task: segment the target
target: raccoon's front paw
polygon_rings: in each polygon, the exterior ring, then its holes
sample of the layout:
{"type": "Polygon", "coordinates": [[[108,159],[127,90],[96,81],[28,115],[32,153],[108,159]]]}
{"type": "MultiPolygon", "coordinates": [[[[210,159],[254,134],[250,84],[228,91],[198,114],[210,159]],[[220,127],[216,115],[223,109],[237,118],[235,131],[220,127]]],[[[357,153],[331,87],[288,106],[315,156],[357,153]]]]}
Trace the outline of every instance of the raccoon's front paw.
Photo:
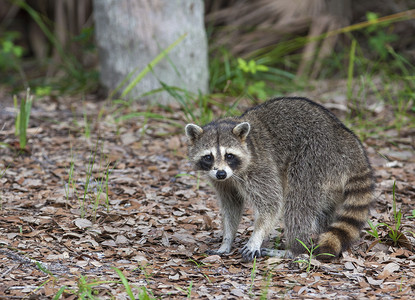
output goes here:
{"type": "Polygon", "coordinates": [[[248,262],[254,260],[255,257],[261,257],[261,250],[259,249],[250,249],[246,244],[240,251],[241,255],[242,253],[242,258],[244,262],[248,262]]]}

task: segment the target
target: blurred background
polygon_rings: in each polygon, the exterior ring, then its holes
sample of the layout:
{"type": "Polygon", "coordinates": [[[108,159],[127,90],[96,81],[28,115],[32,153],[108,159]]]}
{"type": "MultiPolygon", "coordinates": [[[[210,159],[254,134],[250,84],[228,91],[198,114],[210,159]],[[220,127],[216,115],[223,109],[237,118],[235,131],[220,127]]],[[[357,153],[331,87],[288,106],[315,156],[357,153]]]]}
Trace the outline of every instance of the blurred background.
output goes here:
{"type": "MultiPolygon", "coordinates": [[[[68,94],[94,94],[103,99],[121,84],[127,85],[129,80],[122,82],[132,71],[116,76],[117,71],[105,66],[105,60],[113,61],[124,54],[118,54],[113,42],[103,46],[98,44],[114,31],[111,26],[128,15],[127,22],[136,29],[137,36],[145,37],[139,42],[147,44],[149,53],[145,62],[126,61],[123,65],[132,66],[136,71],[144,68],[171,43],[161,46],[161,38],[153,28],[158,26],[159,19],[150,17],[153,10],[169,16],[172,21],[167,25],[163,23],[167,35],[175,39],[187,31],[180,20],[187,17],[182,8],[191,10],[199,1],[207,43],[191,43],[191,48],[208,48],[200,51],[208,55],[206,76],[198,75],[199,81],[207,81],[197,88],[204,94],[220,93],[232,97],[249,97],[255,101],[308,88],[314,80],[342,79],[363,74],[386,76],[392,80],[406,81],[413,78],[415,55],[415,0],[377,1],[337,0],[231,0],[175,1],[177,9],[161,10],[167,2],[160,0],[93,1],[89,0],[13,0],[0,2],[0,82],[2,93],[12,94],[30,87],[37,96],[51,97],[68,94]],[[105,15],[105,8],[127,5],[128,10],[118,10],[117,15],[105,15]],[[103,82],[102,73],[117,78],[115,83],[103,82]],[[104,35],[97,35],[97,25],[109,27],[104,35]],[[99,5],[102,14],[93,16],[99,5]],[[105,52],[115,52],[112,56],[101,55],[105,52]],[[112,20],[119,18],[115,23],[104,19],[112,20]]],[[[129,50],[139,57],[147,50],[133,44],[129,50]]],[[[182,73],[175,59],[170,59],[171,72],[182,73]]],[[[177,82],[170,83],[167,79],[161,83],[161,88],[171,85],[180,86],[177,82]]],[[[189,83],[180,87],[187,90],[193,84],[189,83]]],[[[174,51],[181,51],[180,42],[174,51]]],[[[146,99],[134,93],[136,99],[146,99]]],[[[184,69],[192,68],[190,62],[184,69]]],[[[199,22],[195,17],[191,22],[199,22]]]]}

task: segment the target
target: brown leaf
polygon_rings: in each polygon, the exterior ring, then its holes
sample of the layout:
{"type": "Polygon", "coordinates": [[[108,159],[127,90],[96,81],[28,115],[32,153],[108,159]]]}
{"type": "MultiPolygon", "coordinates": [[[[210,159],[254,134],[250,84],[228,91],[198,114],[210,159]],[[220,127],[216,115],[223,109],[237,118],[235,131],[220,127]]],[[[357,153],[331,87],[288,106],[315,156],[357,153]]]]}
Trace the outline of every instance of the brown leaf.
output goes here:
{"type": "Polygon", "coordinates": [[[92,222],[87,219],[79,218],[78,218],[73,221],[76,226],[80,229],[88,228],[92,227],[92,222]]]}
{"type": "Polygon", "coordinates": [[[210,256],[209,256],[201,260],[202,263],[209,264],[219,264],[223,262],[221,257],[218,255],[212,255],[210,256]]]}
{"type": "Polygon", "coordinates": [[[387,264],[384,268],[382,272],[376,277],[379,279],[385,279],[391,275],[394,272],[398,271],[400,268],[401,267],[397,264],[392,262],[392,263],[387,264]]]}
{"type": "Polygon", "coordinates": [[[129,244],[129,240],[123,235],[117,235],[115,242],[116,244],[121,245],[125,244],[129,244]]]}
{"type": "Polygon", "coordinates": [[[377,280],[374,279],[370,276],[366,276],[366,278],[369,284],[373,285],[377,285],[377,286],[382,284],[384,280],[385,279],[377,280]]]}
{"type": "Polygon", "coordinates": [[[392,257],[399,257],[408,258],[414,255],[414,253],[412,253],[412,252],[405,249],[399,248],[401,249],[397,249],[394,253],[391,254],[392,257]]]}

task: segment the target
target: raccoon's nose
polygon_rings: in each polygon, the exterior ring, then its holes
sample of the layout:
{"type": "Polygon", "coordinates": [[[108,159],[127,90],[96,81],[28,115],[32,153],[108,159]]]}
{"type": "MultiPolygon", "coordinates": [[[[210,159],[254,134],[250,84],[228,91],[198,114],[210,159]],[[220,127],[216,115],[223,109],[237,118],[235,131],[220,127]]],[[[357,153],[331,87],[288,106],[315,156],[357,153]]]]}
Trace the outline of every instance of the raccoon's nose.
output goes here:
{"type": "Polygon", "coordinates": [[[227,175],[226,171],[222,170],[218,170],[216,173],[216,178],[220,180],[225,179],[227,175]]]}

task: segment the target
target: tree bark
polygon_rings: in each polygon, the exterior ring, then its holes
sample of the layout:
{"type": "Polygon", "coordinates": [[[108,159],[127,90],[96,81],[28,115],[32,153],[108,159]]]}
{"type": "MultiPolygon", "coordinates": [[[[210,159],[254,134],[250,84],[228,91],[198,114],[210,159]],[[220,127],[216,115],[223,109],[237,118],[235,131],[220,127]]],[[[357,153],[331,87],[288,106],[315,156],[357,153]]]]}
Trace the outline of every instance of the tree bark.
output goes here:
{"type": "MultiPolygon", "coordinates": [[[[94,16],[100,65],[100,76],[101,84],[109,91],[113,90],[132,72],[136,69],[135,75],[145,68],[161,51],[165,49],[182,35],[187,32],[186,38],[182,41],[161,61],[138,83],[128,95],[128,99],[143,99],[141,94],[160,88],[159,80],[171,86],[179,87],[195,93],[208,91],[208,79],[207,42],[204,24],[204,8],[202,0],[94,0],[94,16]]],[[[148,97],[152,102],[165,103],[173,100],[166,91],[148,97]]]]}

